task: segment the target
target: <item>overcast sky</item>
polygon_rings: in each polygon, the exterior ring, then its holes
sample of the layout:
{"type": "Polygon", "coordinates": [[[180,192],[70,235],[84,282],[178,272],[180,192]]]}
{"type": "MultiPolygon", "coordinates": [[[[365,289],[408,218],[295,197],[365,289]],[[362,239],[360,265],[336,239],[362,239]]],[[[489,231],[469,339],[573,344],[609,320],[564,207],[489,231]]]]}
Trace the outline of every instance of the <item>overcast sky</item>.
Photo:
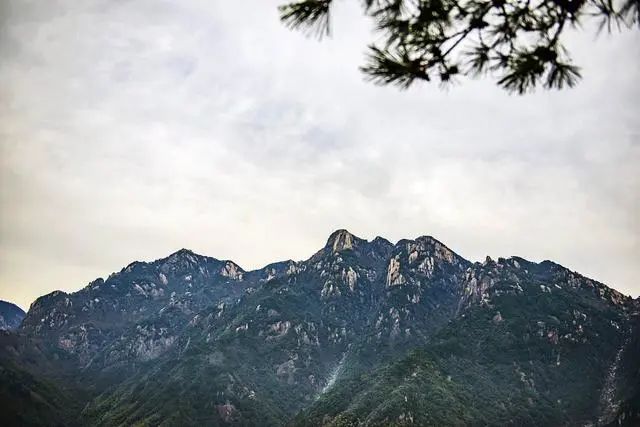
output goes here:
{"type": "Polygon", "coordinates": [[[368,240],[380,234],[392,241],[431,234],[468,259],[517,255],[536,261],[550,259],[634,296],[640,295],[640,101],[640,31],[596,38],[592,32],[570,36],[567,44],[583,69],[584,81],[573,90],[520,97],[507,95],[490,80],[470,81],[444,92],[435,85],[419,85],[406,92],[367,84],[357,69],[372,33],[355,0],[338,2],[333,21],[334,39],[318,42],[286,29],[277,21],[277,1],[182,0],[26,1],[2,0],[0,12],[0,297],[27,308],[36,297],[57,289],[73,291],[136,260],[155,260],[183,247],[222,259],[232,259],[248,270],[281,259],[305,259],[324,244],[330,232],[340,227],[368,240]]]}

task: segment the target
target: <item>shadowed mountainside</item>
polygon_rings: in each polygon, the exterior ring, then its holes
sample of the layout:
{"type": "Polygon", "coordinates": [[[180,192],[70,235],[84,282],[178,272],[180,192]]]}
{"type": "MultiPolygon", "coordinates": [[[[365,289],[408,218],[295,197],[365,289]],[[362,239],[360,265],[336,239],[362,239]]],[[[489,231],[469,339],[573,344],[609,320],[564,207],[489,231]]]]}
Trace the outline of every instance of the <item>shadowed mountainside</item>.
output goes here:
{"type": "Polygon", "coordinates": [[[19,327],[26,314],[21,308],[12,303],[0,300],[0,330],[13,330],[19,327]]]}

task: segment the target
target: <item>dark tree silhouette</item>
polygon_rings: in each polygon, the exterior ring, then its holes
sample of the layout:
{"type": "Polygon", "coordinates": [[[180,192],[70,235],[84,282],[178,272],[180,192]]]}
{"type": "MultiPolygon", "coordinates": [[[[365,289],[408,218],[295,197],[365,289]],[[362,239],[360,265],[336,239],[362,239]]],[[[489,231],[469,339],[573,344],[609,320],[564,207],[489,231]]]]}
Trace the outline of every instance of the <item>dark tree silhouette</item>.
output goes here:
{"type": "MultiPolygon", "coordinates": [[[[560,41],[561,35],[570,27],[579,27],[588,20],[594,20],[598,23],[597,31],[630,28],[640,24],[640,0],[362,0],[365,14],[375,21],[376,29],[382,36],[382,43],[369,45],[366,65],[360,68],[372,82],[379,84],[394,84],[407,89],[415,80],[438,81],[444,85],[451,83],[457,75],[476,76],[490,73],[498,78],[497,84],[508,91],[521,94],[531,91],[539,84],[548,89],[560,89],[574,86],[581,77],[580,68],[571,63],[569,54],[560,41]]],[[[291,28],[304,30],[319,37],[330,35],[330,14],[334,0],[304,0],[280,6],[281,20],[291,28]]]]}

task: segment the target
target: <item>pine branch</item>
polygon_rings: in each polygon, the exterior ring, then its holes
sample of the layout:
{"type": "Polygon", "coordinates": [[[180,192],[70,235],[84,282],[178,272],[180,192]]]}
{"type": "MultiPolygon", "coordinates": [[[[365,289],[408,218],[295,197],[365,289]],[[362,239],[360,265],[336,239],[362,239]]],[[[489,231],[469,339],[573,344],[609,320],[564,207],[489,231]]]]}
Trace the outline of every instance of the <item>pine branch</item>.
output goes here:
{"type": "MultiPolygon", "coordinates": [[[[476,76],[488,73],[495,75],[499,86],[510,92],[522,94],[533,90],[539,85],[547,89],[561,89],[575,86],[581,77],[579,66],[571,65],[566,53],[561,60],[559,53],[564,51],[560,42],[568,23],[577,28],[584,19],[600,19],[601,28],[640,26],[640,0],[362,0],[364,13],[375,21],[376,29],[383,37],[382,47],[370,46],[366,63],[361,69],[371,81],[377,84],[393,84],[407,89],[415,80],[432,81],[435,75],[443,85],[450,83],[456,75],[476,76]]],[[[329,19],[332,0],[305,0],[280,7],[282,21],[291,28],[304,30],[321,36],[330,34],[329,19]]]]}
{"type": "Polygon", "coordinates": [[[330,7],[333,0],[306,0],[297,3],[293,3],[285,5],[279,7],[281,21],[291,29],[302,29],[313,35],[315,34],[319,38],[330,34],[330,7]]]}

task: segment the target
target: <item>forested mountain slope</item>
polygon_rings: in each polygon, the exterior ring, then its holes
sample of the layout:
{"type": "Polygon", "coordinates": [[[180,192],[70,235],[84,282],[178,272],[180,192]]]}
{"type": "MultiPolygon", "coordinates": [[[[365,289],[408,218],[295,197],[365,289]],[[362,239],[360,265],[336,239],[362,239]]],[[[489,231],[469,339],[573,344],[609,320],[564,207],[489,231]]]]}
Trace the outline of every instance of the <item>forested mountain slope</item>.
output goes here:
{"type": "Polygon", "coordinates": [[[104,425],[408,425],[631,425],[638,420],[638,387],[640,351],[638,335],[638,301],[552,262],[533,263],[517,257],[471,263],[428,235],[394,244],[380,237],[368,242],[340,229],[330,236],[325,246],[307,260],[278,262],[256,271],[246,271],[233,262],[202,256],[183,250],[152,263],[135,262],[104,280],[98,279],[77,293],[54,292],[34,302],[18,331],[2,339],[2,371],[35,389],[56,390],[56,399],[43,399],[44,404],[10,404],[13,394],[3,390],[2,401],[10,424],[18,425],[16,412],[34,414],[26,424],[40,425],[44,410],[55,412],[60,423],[104,425]],[[59,408],[65,398],[77,403],[59,408]]]}

